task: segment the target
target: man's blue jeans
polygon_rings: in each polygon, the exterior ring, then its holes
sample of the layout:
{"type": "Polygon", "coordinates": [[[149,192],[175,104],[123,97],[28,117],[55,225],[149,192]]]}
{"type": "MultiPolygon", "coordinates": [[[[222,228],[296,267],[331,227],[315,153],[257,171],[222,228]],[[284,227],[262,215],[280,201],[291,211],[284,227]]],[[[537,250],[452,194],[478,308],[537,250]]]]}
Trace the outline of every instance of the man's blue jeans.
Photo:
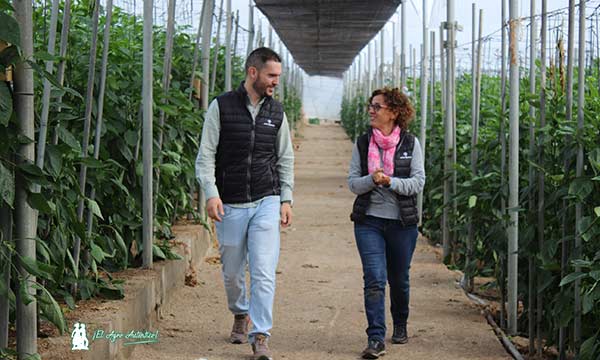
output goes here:
{"type": "Polygon", "coordinates": [[[249,334],[249,342],[253,341],[255,335],[261,333],[269,336],[272,325],[272,313],[275,290],[276,269],[278,262],[280,247],[280,196],[268,196],[263,199],[257,207],[245,208],[240,208],[224,205],[224,215],[221,222],[216,222],[217,235],[219,242],[219,250],[221,255],[222,269],[229,310],[234,314],[249,314],[252,324],[252,328],[249,334]],[[250,274],[250,300],[247,296],[245,271],[247,263],[250,274]]]}
{"type": "Polygon", "coordinates": [[[406,325],[409,313],[409,270],[416,243],[418,232],[416,225],[403,227],[399,220],[385,219],[368,215],[363,223],[355,223],[355,237],[363,268],[364,290],[364,302],[368,323],[367,334],[369,339],[384,341],[386,329],[385,318],[385,293],[386,281],[390,284],[391,312],[394,325],[406,325]]]}

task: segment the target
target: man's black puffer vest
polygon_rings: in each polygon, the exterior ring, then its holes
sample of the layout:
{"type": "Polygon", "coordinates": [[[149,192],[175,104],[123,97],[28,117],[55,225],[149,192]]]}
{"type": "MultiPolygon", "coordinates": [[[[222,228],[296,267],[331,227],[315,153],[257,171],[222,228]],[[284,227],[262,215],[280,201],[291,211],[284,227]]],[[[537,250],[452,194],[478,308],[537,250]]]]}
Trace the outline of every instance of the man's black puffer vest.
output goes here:
{"type": "MultiPolygon", "coordinates": [[[[394,177],[403,178],[410,178],[412,154],[415,141],[415,137],[406,131],[402,131],[399,142],[396,148],[394,160],[394,177]]],[[[399,201],[400,207],[400,217],[399,219],[403,226],[417,225],[419,221],[417,207],[417,199],[416,195],[410,196],[395,194],[399,201]]],[[[364,221],[368,207],[370,203],[371,191],[370,192],[357,196],[353,206],[353,210],[350,216],[351,220],[359,223],[364,221]]],[[[368,175],[368,149],[372,130],[370,130],[358,138],[357,143],[361,165],[361,175],[364,176],[368,175]]]]}
{"type": "Polygon", "coordinates": [[[216,159],[216,184],[221,198],[224,203],[241,203],[252,202],[267,196],[280,194],[280,185],[278,173],[276,167],[277,160],[276,141],[278,131],[282,123],[284,114],[282,104],[270,97],[266,97],[254,122],[250,113],[247,108],[247,94],[243,82],[237,90],[228,92],[217,97],[220,113],[220,136],[216,159]]]}

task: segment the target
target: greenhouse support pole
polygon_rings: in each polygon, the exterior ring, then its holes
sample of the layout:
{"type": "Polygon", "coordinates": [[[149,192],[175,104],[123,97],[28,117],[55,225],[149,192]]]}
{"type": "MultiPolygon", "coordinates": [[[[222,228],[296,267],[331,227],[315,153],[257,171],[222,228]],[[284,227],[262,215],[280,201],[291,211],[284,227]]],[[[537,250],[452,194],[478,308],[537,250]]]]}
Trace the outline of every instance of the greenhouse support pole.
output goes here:
{"type": "MultiPolygon", "coordinates": [[[[500,183],[501,199],[500,208],[503,221],[506,214],[506,200],[507,196],[506,179],[506,157],[507,149],[505,124],[507,86],[506,87],[507,79],[506,72],[507,58],[507,34],[506,11],[507,0],[502,0],[501,19],[501,83],[501,112],[499,130],[500,148],[500,183]]],[[[506,260],[502,255],[500,268],[501,268],[498,281],[500,284],[500,324],[501,328],[506,329],[506,313],[505,309],[506,299],[506,260]]]]}
{"type": "MultiPolygon", "coordinates": [[[[71,0],[65,0],[64,5],[61,34],[61,38],[60,45],[59,55],[61,59],[58,64],[57,69],[57,82],[62,86],[64,83],[65,72],[66,66],[66,57],[68,42],[68,36],[70,24],[71,0]]],[[[52,142],[54,145],[58,144],[58,130],[60,126],[60,122],[58,120],[55,126],[53,138],[52,142]]],[[[58,97],[57,101],[59,104],[62,103],[62,95],[58,97]]],[[[61,113],[61,107],[58,107],[57,111],[61,113]]]]}
{"type": "MultiPolygon", "coordinates": [[[[105,7],[106,14],[103,41],[103,50],[101,66],[100,80],[97,103],[97,117],[94,141],[94,160],[99,158],[101,134],[103,119],[104,99],[106,83],[108,58],[112,12],[113,0],[107,0],[105,7]]],[[[87,211],[87,232],[88,236],[91,236],[93,221],[93,211],[87,211]]],[[[92,187],[90,193],[90,199],[94,201],[96,192],[94,187],[92,187]]]]}
{"type": "Polygon", "coordinates": [[[216,83],[216,77],[218,61],[219,57],[218,57],[220,50],[220,31],[222,26],[223,8],[223,0],[220,0],[219,13],[218,21],[217,22],[216,37],[214,50],[213,61],[212,71],[211,75],[210,92],[214,94],[216,83]]]}
{"type": "Polygon", "coordinates": [[[254,37],[255,33],[254,28],[254,9],[252,4],[252,0],[249,0],[249,14],[248,33],[248,37],[247,52],[246,56],[248,56],[253,49],[254,37]]]}
{"type": "MultiPolygon", "coordinates": [[[[100,3],[95,3],[92,24],[92,36],[90,52],[86,94],[86,104],[85,108],[81,158],[87,158],[90,132],[92,118],[93,96],[97,47],[98,27],[99,11],[100,3]]],[[[79,222],[83,222],[83,218],[85,207],[86,185],[87,167],[83,161],[80,166],[79,185],[81,193],[77,210],[77,218],[79,222]]],[[[76,269],[79,265],[81,245],[81,238],[76,235],[73,250],[73,258],[76,269]]],[[[75,295],[77,288],[76,284],[73,284],[72,289],[73,295],[75,295]]]]}
{"type": "MultiPolygon", "coordinates": [[[[163,92],[162,105],[168,105],[168,94],[170,87],[170,82],[172,63],[173,46],[175,27],[175,16],[176,0],[168,0],[168,7],[165,49],[163,60],[162,86],[163,92]]],[[[159,167],[162,163],[162,152],[164,137],[164,133],[163,131],[166,119],[165,111],[162,108],[159,113],[158,146],[159,155],[158,157],[159,167]]],[[[159,193],[160,175],[160,166],[156,173],[156,178],[154,182],[155,189],[153,194],[157,197],[159,193]]],[[[154,203],[154,210],[156,213],[156,203],[154,203]]]]}
{"type": "Polygon", "coordinates": [[[226,15],[227,17],[226,22],[225,55],[225,91],[227,92],[232,90],[232,60],[231,55],[232,27],[232,21],[231,4],[231,0],[226,0],[226,15]]]}
{"type": "Polygon", "coordinates": [[[380,54],[379,73],[378,88],[380,88],[384,87],[384,83],[385,79],[384,71],[385,61],[384,63],[385,55],[384,50],[385,48],[384,43],[385,28],[382,28],[380,32],[380,54]]]}
{"type": "Polygon", "coordinates": [[[153,173],[152,169],[153,161],[153,54],[153,19],[152,15],[153,5],[153,0],[144,0],[144,7],[143,14],[144,18],[143,27],[143,76],[142,91],[143,113],[143,127],[142,134],[143,142],[142,146],[143,172],[143,202],[142,206],[143,220],[143,268],[152,268],[153,264],[153,244],[154,236],[153,225],[154,221],[153,206],[153,173]]]}
{"type": "Polygon", "coordinates": [[[391,67],[392,71],[391,78],[391,87],[393,88],[397,86],[397,65],[398,67],[397,60],[397,48],[396,44],[397,34],[397,27],[396,22],[392,22],[392,63],[391,67]]]}
{"type": "MultiPolygon", "coordinates": [[[[427,105],[428,89],[428,70],[429,58],[428,51],[429,47],[428,40],[428,30],[426,21],[427,17],[428,0],[423,0],[423,10],[422,33],[423,39],[422,52],[421,71],[420,94],[421,103],[420,104],[420,113],[421,117],[420,128],[420,140],[423,158],[425,164],[426,154],[426,137],[427,115],[428,109],[427,105]]],[[[419,227],[422,223],[423,195],[423,191],[418,193],[417,204],[419,220],[419,227]]]]}
{"type": "MultiPolygon", "coordinates": [[[[471,145],[471,176],[475,178],[476,168],[474,161],[475,153],[475,127],[477,107],[476,72],[476,63],[477,53],[476,48],[477,44],[476,39],[476,26],[477,22],[476,9],[476,4],[472,3],[472,22],[471,65],[471,126],[472,130],[471,145]]],[[[474,241],[474,225],[473,223],[475,216],[474,212],[471,212],[468,227],[468,231],[466,243],[466,248],[465,263],[463,271],[464,277],[463,287],[468,293],[472,292],[471,283],[472,276],[469,264],[471,263],[472,249],[472,245],[474,241]]]]}
{"type": "Polygon", "coordinates": [[[371,96],[372,90],[373,92],[372,81],[372,42],[369,42],[367,50],[368,54],[367,78],[367,97],[371,96]]]}
{"type": "Polygon", "coordinates": [[[508,335],[515,335],[517,331],[518,278],[518,253],[519,249],[518,242],[518,224],[519,190],[518,182],[519,176],[519,58],[518,43],[519,25],[518,0],[509,0],[509,22],[510,30],[509,34],[510,70],[509,118],[510,122],[509,177],[509,207],[510,223],[508,227],[508,329],[508,335]]]}
{"type": "MultiPolygon", "coordinates": [[[[574,48],[574,28],[575,0],[569,0],[568,21],[567,67],[567,72],[566,76],[567,80],[565,119],[568,122],[572,121],[573,87],[574,48]]],[[[569,256],[569,245],[567,227],[567,220],[569,213],[567,200],[563,200],[562,236],[561,257],[561,278],[564,278],[569,270],[568,260],[569,256]]],[[[562,360],[566,359],[567,346],[566,342],[568,327],[561,327],[559,331],[559,358],[562,360]]],[[[565,154],[564,165],[564,174],[569,174],[570,162],[565,154]]],[[[565,141],[565,146],[571,146],[571,136],[566,136],[565,141]]]]}
{"type": "MultiPolygon", "coordinates": [[[[585,11],[585,0],[579,0],[579,42],[578,71],[578,123],[577,127],[578,141],[578,149],[576,163],[576,178],[580,178],[583,176],[584,156],[584,150],[582,141],[584,133],[585,80],[585,49],[586,45],[585,38],[586,26],[585,11]]],[[[577,279],[574,283],[574,343],[576,358],[579,358],[582,336],[582,314],[581,291],[581,279],[577,279]]],[[[581,259],[582,234],[580,223],[582,219],[583,204],[581,199],[576,199],[575,218],[576,229],[573,259],[581,259]]],[[[580,272],[582,267],[576,264],[574,272],[580,272]]]]}
{"type": "Polygon", "coordinates": [[[212,17],[214,2],[214,0],[204,0],[207,4],[204,10],[204,20],[202,34],[202,51],[201,55],[202,63],[202,84],[201,93],[202,109],[207,111],[209,102],[209,88],[208,81],[210,73],[210,48],[212,33],[212,17]]]}
{"type": "MultiPolygon", "coordinates": [[[[541,41],[540,64],[540,115],[539,130],[544,129],[546,125],[546,47],[547,21],[547,0],[542,0],[541,28],[540,35],[541,41]]],[[[538,171],[537,225],[538,249],[544,249],[545,203],[545,175],[543,171],[538,171]]],[[[536,355],[541,359],[543,350],[542,341],[543,303],[543,294],[538,291],[536,302],[536,322],[537,348],[536,355]]],[[[544,168],[544,134],[541,130],[539,133],[538,164],[544,168]]],[[[537,288],[541,289],[543,285],[541,276],[537,276],[537,288]]]]}
{"type": "MultiPolygon", "coordinates": [[[[279,82],[277,86],[279,101],[283,103],[284,102],[285,86],[284,80],[284,76],[280,76],[279,82]]],[[[283,51],[283,44],[280,40],[279,43],[279,53],[281,57],[281,55],[283,51]]],[[[282,70],[285,71],[285,69],[282,63],[282,70]]]]}
{"type": "Polygon", "coordinates": [[[440,78],[441,98],[440,96],[442,114],[441,115],[442,119],[445,119],[444,113],[445,115],[446,101],[447,97],[445,89],[446,89],[446,78],[445,61],[446,61],[444,49],[445,48],[444,41],[444,26],[440,25],[439,33],[440,49],[439,47],[440,53],[440,78]]]}
{"type": "Polygon", "coordinates": [[[401,0],[401,34],[400,32],[401,38],[401,56],[400,62],[401,72],[401,90],[407,85],[406,72],[406,4],[407,0],[401,0]]]}
{"type": "MultiPolygon", "coordinates": [[[[528,195],[528,204],[530,223],[534,224],[535,210],[536,206],[535,199],[535,181],[536,183],[535,170],[533,164],[535,161],[535,106],[529,105],[529,151],[528,158],[530,162],[528,169],[528,182],[529,186],[528,195]]],[[[536,298],[535,294],[536,290],[535,286],[536,270],[536,256],[528,256],[528,314],[529,354],[535,353],[535,304],[536,298]]],[[[532,97],[535,93],[536,89],[536,64],[535,66],[537,40],[536,36],[537,32],[536,25],[536,0],[530,0],[530,29],[529,42],[530,46],[529,50],[529,92],[532,97]]],[[[529,247],[531,252],[535,253],[536,241],[532,241],[529,247]]]]}
{"type": "MultiPolygon", "coordinates": [[[[8,340],[10,305],[9,296],[0,296],[0,348],[8,348],[8,340]]],[[[13,227],[12,210],[8,204],[4,203],[0,208],[0,234],[2,241],[9,244],[13,242],[13,236],[12,231],[13,227]]],[[[5,247],[0,247],[0,259],[2,259],[0,266],[0,281],[5,284],[7,289],[10,287],[11,271],[12,262],[11,259],[11,255],[9,251],[4,251],[5,247]]]]}
{"type": "MultiPolygon", "coordinates": [[[[49,79],[45,78],[44,82],[42,98],[42,108],[40,118],[40,123],[38,131],[38,139],[36,157],[36,164],[40,169],[44,169],[44,163],[46,142],[49,110],[50,106],[51,86],[49,79]]],[[[51,14],[48,44],[47,51],[50,56],[54,56],[55,52],[55,48],[57,27],[60,0],[53,0],[51,14]]],[[[46,60],[45,68],[46,72],[51,75],[53,73],[54,63],[54,59],[46,60]]],[[[34,192],[39,193],[41,189],[40,184],[34,184],[34,192]]]]}
{"type": "Polygon", "coordinates": [[[436,55],[436,40],[435,31],[430,31],[430,39],[431,43],[430,47],[431,51],[430,64],[430,117],[429,127],[431,128],[430,137],[433,142],[434,139],[434,131],[435,111],[436,99],[435,95],[436,91],[436,63],[435,59],[436,55]]]}
{"type": "Polygon", "coordinates": [[[453,164],[454,143],[453,114],[454,84],[453,69],[455,38],[454,30],[456,26],[455,17],[454,0],[447,0],[447,20],[445,25],[447,32],[447,40],[446,44],[447,52],[447,68],[446,66],[447,76],[446,102],[445,117],[446,121],[444,125],[445,131],[444,191],[444,204],[442,225],[443,227],[442,233],[443,247],[443,260],[447,261],[450,255],[451,246],[450,233],[449,214],[452,190],[453,164]]]}
{"type": "MultiPolygon", "coordinates": [[[[193,55],[192,68],[190,79],[190,88],[193,88],[193,83],[196,76],[195,75],[198,59],[199,50],[200,46],[200,40],[202,32],[202,27],[204,19],[206,5],[208,1],[204,0],[202,4],[202,8],[200,18],[199,24],[195,41],[194,51],[193,55]]],[[[189,94],[189,100],[191,101],[193,96],[194,90],[191,90],[189,94]]]]}
{"type": "Polygon", "coordinates": [[[235,58],[237,54],[238,39],[239,27],[239,10],[236,10],[235,21],[235,32],[233,44],[232,53],[232,58],[235,58]]]}
{"type": "MultiPolygon", "coordinates": [[[[36,291],[31,285],[36,281],[35,277],[29,274],[21,262],[17,262],[17,270],[21,278],[20,282],[25,281],[24,287],[26,295],[32,301],[26,304],[21,291],[17,292],[16,297],[17,351],[19,360],[24,359],[31,355],[37,353],[37,302],[34,296],[36,291]]],[[[15,182],[15,230],[16,249],[19,256],[36,260],[36,244],[35,239],[37,231],[34,211],[30,206],[27,200],[27,182],[23,179],[17,178],[15,182]]],[[[33,71],[29,64],[23,61],[17,65],[14,74],[14,107],[18,124],[18,134],[34,140],[34,84],[33,71]]],[[[30,59],[33,55],[33,41],[32,2],[27,0],[13,0],[14,15],[19,25],[20,31],[20,43],[23,58],[30,59]]],[[[19,163],[34,162],[34,143],[21,143],[18,151],[19,163]]]]}
{"type": "Polygon", "coordinates": [[[416,47],[412,47],[412,62],[411,66],[412,70],[412,83],[413,97],[415,100],[415,103],[418,99],[417,94],[416,73],[417,64],[416,61],[416,47]]]}
{"type": "Polygon", "coordinates": [[[273,32],[273,28],[270,22],[268,22],[268,30],[269,28],[268,37],[268,47],[271,49],[275,48],[274,47],[273,32]]]}

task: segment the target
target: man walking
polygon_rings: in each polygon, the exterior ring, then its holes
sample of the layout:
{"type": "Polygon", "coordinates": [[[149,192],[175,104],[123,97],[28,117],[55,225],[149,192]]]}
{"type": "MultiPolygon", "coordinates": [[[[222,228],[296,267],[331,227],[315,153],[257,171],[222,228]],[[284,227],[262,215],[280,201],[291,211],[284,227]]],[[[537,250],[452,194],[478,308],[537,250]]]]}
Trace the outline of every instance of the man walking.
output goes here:
{"type": "Polygon", "coordinates": [[[272,322],[272,315],[275,287],[275,276],[280,247],[279,225],[286,227],[291,223],[292,215],[293,164],[294,158],[288,123],[282,104],[272,98],[275,88],[278,84],[282,69],[280,56],[269,48],[261,47],[251,52],[246,60],[245,69],[246,77],[237,90],[221,94],[210,105],[205,116],[200,147],[196,161],[196,176],[202,187],[207,199],[206,209],[209,217],[215,220],[228,306],[234,317],[230,340],[234,344],[250,342],[256,360],[272,360],[268,344],[272,322]],[[247,264],[250,272],[250,298],[246,292],[245,269],[247,264]]]}

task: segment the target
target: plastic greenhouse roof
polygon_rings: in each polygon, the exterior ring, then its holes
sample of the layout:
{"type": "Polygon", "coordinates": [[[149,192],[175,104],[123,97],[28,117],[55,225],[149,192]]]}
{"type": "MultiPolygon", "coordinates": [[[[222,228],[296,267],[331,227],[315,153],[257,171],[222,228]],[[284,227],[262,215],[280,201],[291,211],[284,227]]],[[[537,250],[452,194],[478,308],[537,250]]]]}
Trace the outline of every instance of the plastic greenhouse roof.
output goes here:
{"type": "Polygon", "coordinates": [[[383,27],[394,13],[403,0],[255,0],[255,4],[269,20],[277,34],[292,54],[297,64],[309,75],[341,77],[344,71],[351,65],[353,60],[360,51],[383,27]]]}

